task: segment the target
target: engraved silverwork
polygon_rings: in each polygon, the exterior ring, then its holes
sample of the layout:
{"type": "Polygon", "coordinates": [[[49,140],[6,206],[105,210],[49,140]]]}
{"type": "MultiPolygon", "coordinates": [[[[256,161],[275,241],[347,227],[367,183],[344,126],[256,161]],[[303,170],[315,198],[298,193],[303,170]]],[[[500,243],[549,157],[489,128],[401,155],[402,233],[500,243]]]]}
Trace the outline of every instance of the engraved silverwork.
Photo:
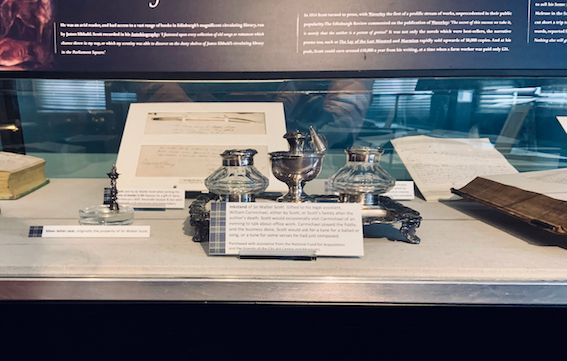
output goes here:
{"type": "Polygon", "coordinates": [[[310,140],[308,145],[309,149],[305,149],[307,136],[299,131],[290,132],[285,134],[284,137],[289,143],[289,151],[281,151],[269,153],[272,167],[272,172],[277,179],[285,183],[289,188],[288,193],[279,198],[278,201],[283,202],[307,202],[311,200],[309,196],[304,192],[304,187],[305,183],[314,179],[318,176],[321,170],[323,161],[326,151],[326,145],[324,139],[311,127],[309,136],[310,140]]]}
{"type": "Polygon", "coordinates": [[[378,202],[381,208],[386,212],[384,216],[365,215],[364,208],[362,221],[365,226],[376,224],[400,224],[399,232],[406,239],[401,241],[413,244],[419,244],[421,240],[416,234],[417,229],[420,225],[422,220],[420,213],[395,201],[388,197],[384,196],[378,196],[378,202]]]}
{"type": "MultiPolygon", "coordinates": [[[[399,224],[399,230],[404,239],[402,241],[413,244],[420,244],[420,238],[415,234],[421,223],[422,218],[418,212],[395,201],[385,196],[379,196],[379,201],[383,210],[384,215],[379,216],[365,215],[363,211],[363,225],[366,226],[377,224],[386,224],[394,226],[399,224]]],[[[189,208],[189,221],[194,230],[193,241],[198,242],[207,242],[209,238],[210,200],[216,200],[216,196],[211,194],[205,194],[197,197],[192,203],[189,208]]],[[[338,196],[328,195],[315,195],[311,198],[316,202],[326,202],[335,203],[339,201],[338,196]]],[[[258,198],[264,198],[261,194],[258,198]]]]}

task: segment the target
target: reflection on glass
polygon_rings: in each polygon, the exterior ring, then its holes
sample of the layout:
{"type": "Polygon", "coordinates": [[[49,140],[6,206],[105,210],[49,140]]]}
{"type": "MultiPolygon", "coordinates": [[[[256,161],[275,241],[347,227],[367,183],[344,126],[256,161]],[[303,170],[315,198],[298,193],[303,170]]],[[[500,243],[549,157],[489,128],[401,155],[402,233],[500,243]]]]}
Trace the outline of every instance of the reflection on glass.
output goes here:
{"type": "MultiPolygon", "coordinates": [[[[14,96],[18,114],[14,118],[20,119],[24,144],[14,145],[18,138],[9,138],[1,131],[3,148],[18,147],[48,160],[47,170],[49,177],[103,177],[116,158],[129,105],[136,102],[280,102],[284,104],[288,131],[307,131],[310,125],[316,127],[327,139],[330,147],[322,176],[328,177],[344,164],[343,150],[351,146],[384,147],[383,166],[398,179],[408,179],[408,174],[393,151],[389,140],[409,135],[426,135],[457,138],[488,138],[519,171],[551,169],[566,166],[567,134],[556,117],[567,115],[567,78],[402,78],[397,79],[356,79],[219,82],[184,82],[73,80],[28,80],[6,81],[7,86],[1,89],[3,97],[14,96]]],[[[265,119],[265,126],[269,126],[269,119],[265,119]]]]}

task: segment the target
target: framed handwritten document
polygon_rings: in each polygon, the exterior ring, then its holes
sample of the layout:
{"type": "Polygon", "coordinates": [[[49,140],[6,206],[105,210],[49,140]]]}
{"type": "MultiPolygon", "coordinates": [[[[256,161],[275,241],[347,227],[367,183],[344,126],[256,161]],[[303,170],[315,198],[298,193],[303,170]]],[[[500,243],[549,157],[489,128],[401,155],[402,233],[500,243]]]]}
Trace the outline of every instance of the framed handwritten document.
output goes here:
{"type": "Polygon", "coordinates": [[[119,188],[131,189],[142,188],[176,188],[188,191],[205,191],[204,179],[221,165],[221,153],[227,149],[240,149],[253,148],[259,152],[254,159],[255,165],[261,173],[270,178],[269,191],[286,191],[286,186],[271,175],[268,152],[283,150],[288,148],[283,136],[286,131],[283,105],[279,103],[196,103],[143,103],[131,104],[118,154],[117,167],[120,174],[119,188]]]}

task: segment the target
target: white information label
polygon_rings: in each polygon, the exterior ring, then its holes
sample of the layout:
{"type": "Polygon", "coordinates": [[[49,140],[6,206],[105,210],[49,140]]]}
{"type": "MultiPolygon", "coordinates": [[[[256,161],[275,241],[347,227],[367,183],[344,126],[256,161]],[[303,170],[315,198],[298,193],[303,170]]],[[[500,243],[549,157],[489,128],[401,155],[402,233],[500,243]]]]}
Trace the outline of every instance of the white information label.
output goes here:
{"type": "Polygon", "coordinates": [[[185,208],[185,191],[182,189],[172,189],[119,189],[118,196],[118,203],[121,204],[128,205],[134,208],[185,208]]]}
{"type": "MultiPolygon", "coordinates": [[[[412,200],[415,198],[414,183],[413,181],[396,181],[393,189],[388,192],[383,194],[383,195],[395,200],[412,200]]],[[[334,192],[331,186],[331,182],[328,180],[326,180],[324,186],[325,184],[325,189],[324,193],[332,193],[334,192]]]]}
{"type": "Polygon", "coordinates": [[[361,208],[358,204],[305,203],[301,204],[277,203],[216,203],[212,209],[209,247],[212,254],[220,254],[237,255],[243,252],[250,253],[285,254],[302,252],[319,256],[332,256],[359,257],[363,256],[363,242],[361,208]],[[222,222],[223,212],[226,217],[226,222],[222,222]]]}
{"type": "Polygon", "coordinates": [[[126,226],[80,225],[45,225],[43,226],[31,226],[29,230],[29,237],[32,238],[113,238],[146,238],[150,237],[150,225],[132,226],[126,226]]]}
{"type": "Polygon", "coordinates": [[[394,188],[388,192],[383,194],[383,195],[395,200],[412,200],[415,198],[414,183],[413,181],[396,181],[394,188]]]}

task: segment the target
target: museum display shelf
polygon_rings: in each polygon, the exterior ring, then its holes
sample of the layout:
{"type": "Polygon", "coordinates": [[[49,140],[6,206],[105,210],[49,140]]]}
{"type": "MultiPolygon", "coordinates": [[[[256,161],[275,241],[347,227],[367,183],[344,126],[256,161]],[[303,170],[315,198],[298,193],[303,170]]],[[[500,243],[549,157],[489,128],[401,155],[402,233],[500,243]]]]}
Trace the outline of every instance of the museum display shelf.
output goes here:
{"type": "MultiPolygon", "coordinates": [[[[187,209],[136,212],[134,225],[151,225],[151,238],[28,238],[29,225],[77,225],[79,208],[101,202],[107,179],[52,179],[48,185],[18,200],[0,202],[0,300],[140,300],[218,302],[360,303],[369,304],[516,304],[567,305],[567,238],[544,232],[478,204],[466,201],[426,202],[417,199],[403,203],[419,211],[424,218],[418,233],[423,241],[418,245],[392,241],[382,237],[365,238],[363,258],[319,258],[313,261],[244,260],[233,257],[212,257],[207,255],[206,245],[192,242],[187,209]]],[[[372,228],[367,234],[380,233],[372,228]]]]}

